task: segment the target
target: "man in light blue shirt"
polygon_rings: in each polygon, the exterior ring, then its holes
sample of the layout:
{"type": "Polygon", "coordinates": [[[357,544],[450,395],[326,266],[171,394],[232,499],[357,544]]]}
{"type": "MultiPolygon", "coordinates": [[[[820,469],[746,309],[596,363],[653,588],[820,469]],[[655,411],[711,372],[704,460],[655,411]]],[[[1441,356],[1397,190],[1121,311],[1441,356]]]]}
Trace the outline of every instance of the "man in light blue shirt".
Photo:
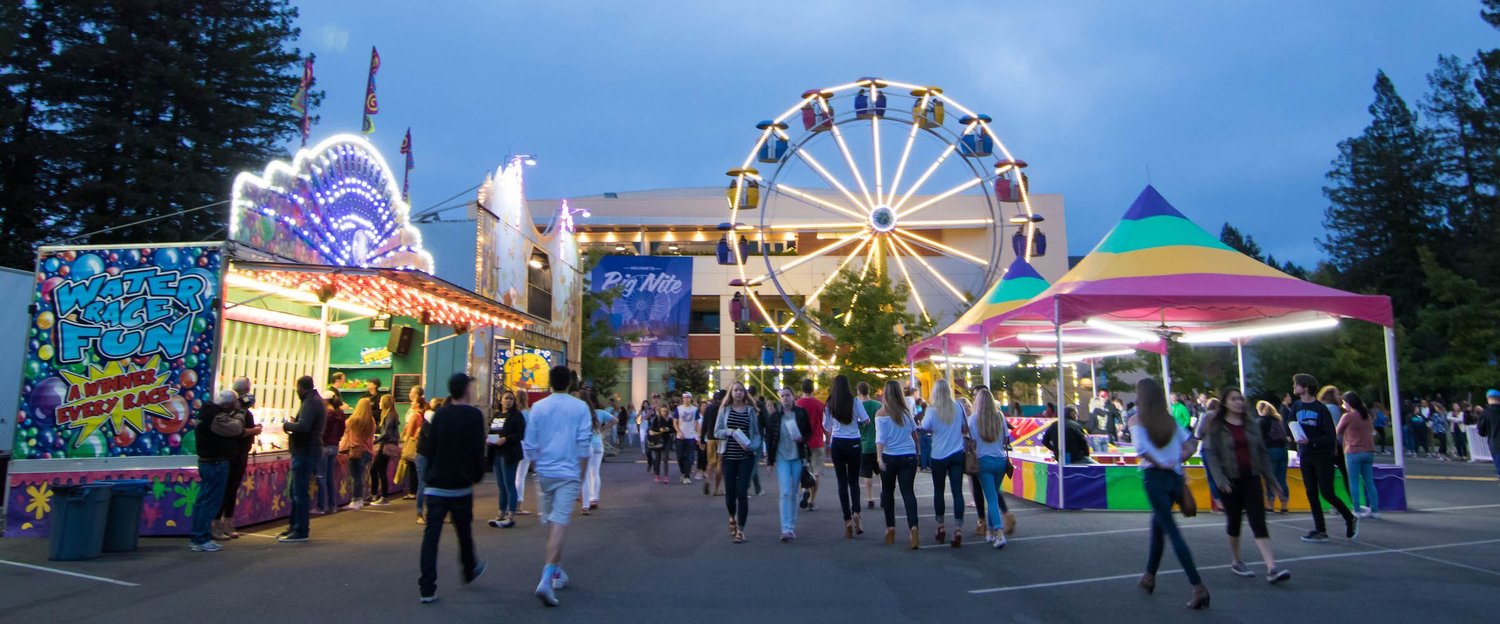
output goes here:
{"type": "Polygon", "coordinates": [[[544,570],[535,594],[544,605],[553,607],[559,604],[554,591],[567,585],[568,579],[560,564],[565,532],[570,520],[573,503],[579,496],[581,488],[580,462],[590,457],[594,413],[585,402],[569,395],[567,391],[575,379],[574,374],[566,366],[556,366],[549,371],[552,394],[532,405],[522,446],[526,458],[532,460],[537,475],[540,498],[538,513],[543,523],[550,525],[544,570]]]}

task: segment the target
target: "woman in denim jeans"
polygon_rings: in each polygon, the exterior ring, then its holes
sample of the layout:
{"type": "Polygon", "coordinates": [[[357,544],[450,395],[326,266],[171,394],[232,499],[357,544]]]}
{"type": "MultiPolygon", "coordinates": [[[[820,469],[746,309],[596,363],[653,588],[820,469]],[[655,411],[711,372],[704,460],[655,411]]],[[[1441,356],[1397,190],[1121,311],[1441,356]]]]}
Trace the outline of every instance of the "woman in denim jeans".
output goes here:
{"type": "Polygon", "coordinates": [[[1284,514],[1288,513],[1289,498],[1286,480],[1289,460],[1288,445],[1289,436],[1279,410],[1269,402],[1263,400],[1258,402],[1256,407],[1259,418],[1259,428],[1271,465],[1271,474],[1265,479],[1268,483],[1265,489],[1267,494],[1266,509],[1270,511],[1279,509],[1279,513],[1284,514]]]}
{"type": "Polygon", "coordinates": [[[899,384],[893,380],[887,382],[882,398],[883,407],[876,414],[876,440],[878,463],[882,480],[881,502],[886,521],[885,544],[893,544],[895,536],[895,492],[899,485],[908,524],[911,550],[919,549],[918,516],[914,485],[918,459],[917,431],[914,419],[902,397],[899,384]]]}
{"type": "Polygon", "coordinates": [[[934,488],[933,503],[936,514],[937,527],[935,537],[937,543],[946,543],[945,506],[944,488],[949,487],[952,495],[952,511],[955,522],[952,547],[957,548],[961,546],[965,504],[962,491],[964,462],[963,430],[966,416],[954,398],[951,388],[946,379],[939,378],[933,384],[926,414],[921,424],[922,430],[931,434],[931,474],[934,488]]]}
{"type": "MultiPolygon", "coordinates": [[[[1000,492],[1009,460],[1005,448],[1007,436],[1007,422],[1000,413],[992,394],[987,388],[976,391],[974,414],[968,424],[970,438],[974,440],[980,468],[979,476],[987,518],[994,519],[1010,515],[1000,492]]],[[[999,550],[1006,545],[1006,537],[1003,528],[1013,526],[1012,522],[1001,522],[1002,526],[989,525],[984,540],[999,550]]]]}
{"type": "Polygon", "coordinates": [[[329,395],[325,401],[327,410],[323,438],[322,459],[317,467],[318,491],[316,506],[318,512],[325,515],[333,514],[336,510],[339,495],[336,478],[337,458],[340,451],[340,445],[345,429],[346,416],[343,411],[343,404],[337,390],[328,391],[329,395]]]}
{"type": "Polygon", "coordinates": [[[510,390],[501,395],[500,410],[491,421],[489,433],[493,442],[489,446],[492,469],[497,481],[498,497],[498,516],[487,523],[494,528],[512,528],[515,524],[515,516],[518,506],[518,494],[516,484],[516,474],[522,455],[521,445],[525,432],[525,416],[520,412],[516,394],[510,390]]]}
{"type": "Polygon", "coordinates": [[[1172,515],[1172,507],[1185,492],[1185,483],[1182,473],[1182,463],[1196,452],[1197,443],[1185,429],[1179,426],[1168,410],[1166,396],[1160,384],[1154,378],[1146,377],[1137,382],[1138,413],[1130,428],[1139,460],[1146,494],[1152,510],[1147,568],[1137,585],[1148,594],[1154,593],[1156,578],[1164,549],[1164,538],[1170,541],[1185,575],[1194,590],[1193,598],[1184,606],[1192,610],[1209,607],[1210,596],[1195,566],[1192,555],[1172,515]]]}
{"type": "Polygon", "coordinates": [[[351,502],[346,509],[357,510],[362,509],[365,490],[365,479],[368,472],[374,450],[373,443],[375,425],[371,398],[365,397],[359,400],[352,415],[347,421],[344,435],[339,445],[340,452],[349,455],[349,473],[352,479],[351,502]]]}
{"type": "Polygon", "coordinates": [[[808,452],[806,441],[813,431],[806,411],[796,405],[796,395],[790,388],[784,387],[779,390],[779,401],[772,404],[765,430],[765,439],[767,463],[775,468],[779,491],[779,507],[781,527],[780,542],[794,542],[796,538],[795,525],[799,506],[797,500],[800,487],[800,478],[808,452]]]}
{"type": "Polygon", "coordinates": [[[1342,441],[1346,460],[1350,501],[1356,516],[1363,518],[1378,517],[1379,501],[1373,478],[1373,468],[1374,446],[1372,417],[1362,399],[1354,392],[1347,392],[1342,395],[1343,415],[1337,425],[1337,432],[1342,441]]]}

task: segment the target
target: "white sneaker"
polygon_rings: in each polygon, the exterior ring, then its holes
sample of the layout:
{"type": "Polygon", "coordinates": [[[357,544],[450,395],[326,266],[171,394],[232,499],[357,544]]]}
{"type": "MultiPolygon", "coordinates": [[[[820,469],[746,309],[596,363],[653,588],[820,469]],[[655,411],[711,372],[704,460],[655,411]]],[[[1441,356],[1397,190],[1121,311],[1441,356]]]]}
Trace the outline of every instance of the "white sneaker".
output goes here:
{"type": "Polygon", "coordinates": [[[995,538],[991,543],[992,547],[997,550],[1003,549],[1007,543],[1007,539],[1002,532],[998,532],[995,537],[995,538]]]}
{"type": "Polygon", "coordinates": [[[564,589],[567,585],[569,581],[569,578],[565,571],[559,568],[552,581],[552,589],[557,590],[564,589]]]}
{"type": "Polygon", "coordinates": [[[202,544],[190,544],[190,550],[194,552],[219,552],[224,548],[216,542],[211,540],[202,544]]]}

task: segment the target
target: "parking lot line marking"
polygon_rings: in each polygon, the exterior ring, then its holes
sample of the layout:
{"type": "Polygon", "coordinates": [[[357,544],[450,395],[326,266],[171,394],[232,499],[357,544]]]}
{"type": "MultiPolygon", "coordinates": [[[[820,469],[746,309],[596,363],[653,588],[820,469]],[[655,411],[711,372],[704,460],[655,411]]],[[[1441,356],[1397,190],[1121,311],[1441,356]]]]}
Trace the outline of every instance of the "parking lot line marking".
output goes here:
{"type": "MultiPolygon", "coordinates": [[[[1500,571],[1493,570],[1442,559],[1413,552],[1399,552],[1403,555],[1429,561],[1496,576],[1500,576],[1500,571]]],[[[1385,547],[1363,540],[1356,540],[1362,543],[1371,546],[1383,548],[1385,547]]]]}
{"type": "Polygon", "coordinates": [[[1485,505],[1476,505],[1464,506],[1446,507],[1419,509],[1412,510],[1412,511],[1427,512],[1452,511],[1474,509],[1493,508],[1500,507],[1500,504],[1487,504],[1485,505]]]}
{"type": "MultiPolygon", "coordinates": [[[[1080,537],[1150,531],[1150,527],[1133,528],[1099,531],[1015,537],[1006,538],[1008,543],[1017,542],[1065,538],[1080,537]]],[[[1179,529],[1214,527],[1223,527],[1224,523],[1207,523],[1199,524],[1178,525],[1179,529]]],[[[949,547],[948,543],[920,547],[926,548],[949,547]]]]}
{"type": "MultiPolygon", "coordinates": [[[[1295,562],[1368,556],[1387,554],[1407,554],[1428,550],[1500,543],[1500,539],[1482,540],[1396,549],[1382,548],[1375,550],[1335,553],[1283,559],[1278,559],[1278,564],[1295,562]]],[[[1108,581],[1139,578],[1140,572],[1127,574],[1067,580],[1033,584],[969,590],[969,594],[977,595],[1083,584],[1108,581]]],[[[1227,569],[1230,565],[1199,566],[1199,571],[1227,569]]],[[[1159,571],[1158,575],[1183,573],[1180,569],[1159,571]]],[[[1246,563],[1263,563],[1246,560],[1246,563]]]]}
{"type": "Polygon", "coordinates": [[[1491,477],[1450,476],[1416,475],[1408,475],[1404,477],[1408,480],[1423,480],[1446,481],[1469,481],[1492,482],[1496,480],[1491,477]]]}
{"type": "Polygon", "coordinates": [[[85,574],[53,568],[5,560],[0,560],[0,564],[8,565],[38,571],[46,572],[112,584],[129,587],[138,587],[140,584],[103,577],[85,574]]]}

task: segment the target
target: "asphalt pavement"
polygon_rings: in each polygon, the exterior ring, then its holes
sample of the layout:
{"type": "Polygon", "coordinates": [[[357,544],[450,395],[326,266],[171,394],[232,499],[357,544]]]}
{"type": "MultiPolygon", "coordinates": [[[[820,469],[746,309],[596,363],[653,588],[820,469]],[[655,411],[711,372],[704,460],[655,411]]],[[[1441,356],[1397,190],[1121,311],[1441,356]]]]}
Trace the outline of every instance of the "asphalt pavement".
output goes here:
{"type": "MultiPolygon", "coordinates": [[[[0,622],[410,622],[419,620],[621,622],[967,622],[1320,621],[1402,622],[1429,616],[1445,622],[1491,621],[1500,575],[1500,492],[1492,465],[1409,461],[1408,499],[1413,510],[1366,522],[1358,539],[1306,545],[1297,539],[1312,526],[1307,514],[1271,515],[1273,548],[1294,577],[1281,586],[1231,575],[1221,514],[1178,520],[1214,598],[1208,613],[1182,610],[1190,590],[1168,548],[1156,595],[1146,597],[1134,585],[1144,563],[1149,515],[1129,512],[1058,512],[1011,498],[1019,528],[1005,550],[995,551],[973,537],[960,549],[934,544],[930,476],[917,477],[924,549],[882,545],[880,510],[865,510],[866,535],[846,541],[830,470],[816,511],[801,513],[796,544],[779,543],[774,476],[762,471],[765,495],[751,499],[746,544],[733,545],[727,535],[723,497],[704,497],[699,485],[654,485],[633,453],[605,461],[603,507],[589,516],[573,515],[564,565],[572,580],[556,609],[543,608],[532,596],[541,568],[545,534],[532,515],[514,529],[493,529],[483,524],[497,503],[492,481],[479,486],[475,531],[479,558],[489,561],[488,573],[469,587],[461,584],[452,530],[442,538],[438,603],[419,605],[416,581],[420,534],[412,501],[313,519],[312,542],[280,545],[273,538],[285,523],[254,527],[219,553],[192,553],[181,538],[143,538],[140,552],[84,562],[48,562],[45,539],[0,539],[0,622]]],[[[1247,539],[1246,560],[1260,560],[1247,539]]],[[[973,530],[974,510],[967,509],[966,529],[973,530]]]]}

